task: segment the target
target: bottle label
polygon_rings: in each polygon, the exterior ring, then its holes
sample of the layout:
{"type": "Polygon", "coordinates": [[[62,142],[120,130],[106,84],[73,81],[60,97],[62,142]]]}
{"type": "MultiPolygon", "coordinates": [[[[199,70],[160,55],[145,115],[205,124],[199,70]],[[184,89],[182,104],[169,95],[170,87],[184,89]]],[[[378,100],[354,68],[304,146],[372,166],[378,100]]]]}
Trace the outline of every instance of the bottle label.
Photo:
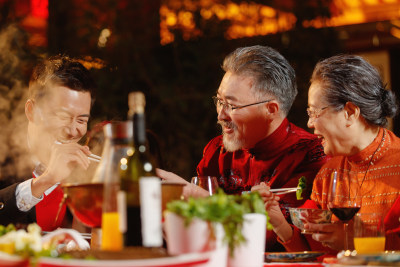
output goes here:
{"type": "Polygon", "coordinates": [[[161,204],[161,180],[157,177],[141,177],[139,180],[139,186],[141,209],[142,237],[142,242],[143,246],[148,247],[162,247],[162,228],[161,221],[162,223],[161,204]]]}
{"type": "Polygon", "coordinates": [[[127,203],[126,198],[126,192],[121,190],[117,192],[117,206],[119,217],[119,229],[121,233],[125,233],[127,230],[127,216],[126,211],[127,213],[126,207],[127,203]]]}

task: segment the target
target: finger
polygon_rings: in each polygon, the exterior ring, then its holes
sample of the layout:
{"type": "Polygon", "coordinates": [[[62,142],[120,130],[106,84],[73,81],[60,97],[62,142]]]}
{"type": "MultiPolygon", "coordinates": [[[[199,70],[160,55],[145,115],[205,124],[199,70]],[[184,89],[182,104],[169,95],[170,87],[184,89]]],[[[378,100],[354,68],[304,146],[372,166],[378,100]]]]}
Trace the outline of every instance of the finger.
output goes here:
{"type": "Polygon", "coordinates": [[[266,185],[265,182],[261,182],[260,184],[256,185],[251,188],[251,191],[260,191],[262,190],[269,191],[270,187],[269,189],[269,186],[266,185]]]}
{"type": "Polygon", "coordinates": [[[330,233],[335,231],[340,227],[338,224],[328,223],[320,224],[310,223],[306,223],[304,226],[305,228],[314,232],[321,232],[330,233]]]}
{"type": "Polygon", "coordinates": [[[92,154],[89,147],[87,146],[81,146],[81,150],[88,156],[92,154]]]}
{"type": "Polygon", "coordinates": [[[85,169],[87,169],[89,167],[90,163],[90,161],[88,157],[81,149],[77,150],[72,153],[72,157],[71,160],[74,161],[80,165],[85,169]]]}
{"type": "Polygon", "coordinates": [[[333,238],[332,234],[318,233],[313,233],[312,236],[313,239],[320,242],[328,243],[332,243],[332,238],[333,238]]]}

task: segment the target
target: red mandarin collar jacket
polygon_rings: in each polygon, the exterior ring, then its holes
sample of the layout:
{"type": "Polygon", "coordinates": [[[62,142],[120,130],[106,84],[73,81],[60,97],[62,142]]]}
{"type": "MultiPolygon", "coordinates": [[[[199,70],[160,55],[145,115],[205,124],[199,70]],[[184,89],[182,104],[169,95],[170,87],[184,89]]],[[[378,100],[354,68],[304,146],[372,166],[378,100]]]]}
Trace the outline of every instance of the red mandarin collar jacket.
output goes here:
{"type": "MultiPolygon", "coordinates": [[[[204,150],[202,159],[198,165],[197,170],[198,175],[208,175],[218,177],[219,186],[227,193],[232,194],[239,194],[243,191],[248,191],[253,186],[262,182],[266,182],[270,184],[271,188],[276,188],[297,187],[300,177],[305,175],[307,183],[307,188],[303,195],[303,200],[296,200],[296,193],[281,195],[280,205],[285,215],[288,216],[287,207],[299,206],[309,197],[315,175],[323,164],[328,160],[323,151],[320,140],[315,136],[289,122],[286,118],[281,125],[269,136],[261,141],[253,148],[240,150],[233,152],[228,152],[224,149],[221,136],[216,137],[209,142],[204,150]]],[[[267,249],[270,251],[276,242],[276,236],[271,230],[267,235],[267,249]]]]}

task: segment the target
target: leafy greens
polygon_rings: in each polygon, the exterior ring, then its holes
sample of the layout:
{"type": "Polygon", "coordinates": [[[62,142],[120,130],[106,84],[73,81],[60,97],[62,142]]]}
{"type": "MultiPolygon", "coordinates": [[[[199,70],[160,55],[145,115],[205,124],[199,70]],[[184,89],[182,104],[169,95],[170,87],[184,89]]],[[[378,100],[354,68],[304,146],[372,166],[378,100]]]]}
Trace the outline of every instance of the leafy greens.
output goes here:
{"type": "Polygon", "coordinates": [[[225,233],[224,241],[228,243],[231,255],[233,254],[233,251],[236,246],[245,241],[241,231],[244,220],[243,215],[249,213],[256,213],[265,214],[267,217],[267,229],[272,229],[272,226],[268,222],[268,217],[264,207],[264,203],[260,195],[256,192],[239,195],[227,195],[221,189],[215,194],[206,198],[190,198],[186,201],[182,200],[173,201],[167,204],[167,210],[183,217],[186,225],[189,225],[191,221],[195,218],[201,219],[205,221],[222,223],[225,233]]]}
{"type": "Polygon", "coordinates": [[[306,178],[307,177],[303,176],[299,178],[299,180],[296,192],[296,196],[297,200],[301,200],[303,199],[302,194],[303,190],[307,189],[306,188],[306,178]]]}

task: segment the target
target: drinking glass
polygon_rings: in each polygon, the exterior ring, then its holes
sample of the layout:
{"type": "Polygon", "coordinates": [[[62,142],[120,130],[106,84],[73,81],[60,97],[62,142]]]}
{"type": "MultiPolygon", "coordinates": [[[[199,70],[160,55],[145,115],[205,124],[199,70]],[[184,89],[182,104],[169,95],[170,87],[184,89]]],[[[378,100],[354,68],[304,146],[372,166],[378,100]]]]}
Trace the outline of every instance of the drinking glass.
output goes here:
{"type": "Polygon", "coordinates": [[[384,252],[385,248],[385,234],[384,227],[383,218],[381,213],[360,213],[355,216],[354,223],[354,245],[357,253],[371,253],[384,252]]]}
{"type": "Polygon", "coordinates": [[[361,194],[360,189],[364,178],[359,179],[357,173],[349,171],[336,171],[336,170],[332,173],[331,177],[328,194],[328,207],[332,212],[339,220],[343,222],[345,235],[344,246],[344,250],[349,250],[348,225],[349,222],[360,209],[361,205],[361,194]]]}
{"type": "Polygon", "coordinates": [[[219,187],[217,179],[217,177],[209,176],[196,176],[191,178],[191,183],[196,185],[208,191],[209,193],[209,195],[213,195],[219,187]]]}

